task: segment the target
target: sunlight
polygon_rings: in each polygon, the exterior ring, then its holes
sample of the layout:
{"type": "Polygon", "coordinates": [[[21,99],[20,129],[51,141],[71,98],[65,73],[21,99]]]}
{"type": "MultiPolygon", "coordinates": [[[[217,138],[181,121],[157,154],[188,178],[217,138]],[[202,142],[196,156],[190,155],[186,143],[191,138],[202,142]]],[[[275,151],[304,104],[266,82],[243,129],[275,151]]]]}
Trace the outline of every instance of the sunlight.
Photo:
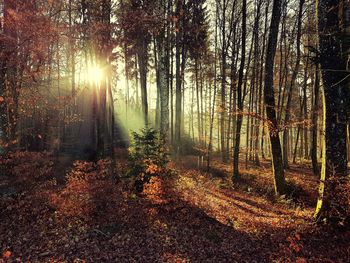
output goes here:
{"type": "Polygon", "coordinates": [[[103,77],[103,69],[98,66],[99,65],[94,64],[89,66],[86,72],[85,80],[92,84],[98,84],[102,81],[103,77]]]}

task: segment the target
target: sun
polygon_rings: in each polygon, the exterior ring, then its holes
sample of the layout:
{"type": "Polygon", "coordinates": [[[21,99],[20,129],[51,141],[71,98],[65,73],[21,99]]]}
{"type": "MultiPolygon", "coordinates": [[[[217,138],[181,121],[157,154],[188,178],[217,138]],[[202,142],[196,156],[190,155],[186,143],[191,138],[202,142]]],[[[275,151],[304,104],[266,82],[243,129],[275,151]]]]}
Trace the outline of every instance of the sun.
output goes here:
{"type": "Polygon", "coordinates": [[[90,65],[87,70],[86,75],[86,79],[89,83],[98,85],[102,80],[104,75],[103,72],[102,68],[101,68],[97,65],[90,65]]]}

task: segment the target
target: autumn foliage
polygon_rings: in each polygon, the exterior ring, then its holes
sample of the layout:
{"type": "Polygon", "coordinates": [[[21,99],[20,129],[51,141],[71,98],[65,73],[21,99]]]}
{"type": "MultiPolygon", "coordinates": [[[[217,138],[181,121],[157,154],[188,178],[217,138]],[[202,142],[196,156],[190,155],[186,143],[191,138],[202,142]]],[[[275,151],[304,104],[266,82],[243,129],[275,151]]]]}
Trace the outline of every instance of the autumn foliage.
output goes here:
{"type": "Polygon", "coordinates": [[[14,152],[10,152],[5,156],[0,156],[0,168],[2,173],[12,177],[19,181],[25,181],[35,179],[43,178],[51,175],[52,171],[53,162],[50,157],[48,153],[42,152],[37,152],[18,151],[14,152]]]}

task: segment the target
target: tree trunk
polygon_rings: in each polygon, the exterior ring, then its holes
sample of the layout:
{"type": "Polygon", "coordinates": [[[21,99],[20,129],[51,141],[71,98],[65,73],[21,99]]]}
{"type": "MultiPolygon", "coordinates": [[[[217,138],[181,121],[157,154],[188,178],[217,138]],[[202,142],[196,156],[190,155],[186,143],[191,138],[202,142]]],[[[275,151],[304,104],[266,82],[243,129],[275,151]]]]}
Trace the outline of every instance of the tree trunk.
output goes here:
{"type": "Polygon", "coordinates": [[[341,34],[339,17],[338,16],[339,1],[320,0],[318,4],[318,19],[319,35],[320,61],[322,73],[324,93],[324,114],[323,123],[325,130],[325,135],[323,147],[324,151],[322,162],[322,167],[318,201],[314,217],[318,220],[328,219],[335,223],[344,224],[349,217],[350,213],[350,207],[347,194],[346,187],[348,183],[347,172],[346,124],[346,90],[348,84],[346,70],[346,56],[341,52],[346,49],[340,37],[341,34]]]}
{"type": "MultiPolygon", "coordinates": [[[[168,138],[169,128],[169,92],[167,71],[167,58],[166,45],[165,28],[164,31],[159,37],[158,44],[158,53],[159,51],[158,59],[159,57],[158,66],[159,83],[160,103],[160,130],[162,137],[166,142],[168,138]]],[[[163,6],[164,17],[166,13],[166,8],[167,7],[163,6]]]]}
{"type": "Polygon", "coordinates": [[[176,55],[175,61],[176,73],[176,86],[175,91],[176,95],[175,106],[175,132],[174,145],[177,156],[179,156],[180,152],[181,142],[181,132],[182,126],[181,128],[182,118],[182,83],[181,60],[181,51],[182,43],[181,45],[182,29],[180,15],[183,9],[183,5],[182,1],[178,1],[176,8],[176,14],[178,17],[178,19],[176,27],[178,27],[178,31],[176,33],[176,52],[175,57],[176,55]]]}
{"type": "MultiPolygon", "coordinates": [[[[287,127],[288,123],[289,125],[290,117],[290,111],[295,83],[297,76],[299,72],[301,53],[300,55],[301,38],[303,7],[305,0],[300,0],[299,5],[297,32],[296,47],[297,48],[296,55],[296,62],[291,79],[291,82],[289,88],[287,101],[285,115],[284,123],[283,138],[283,160],[284,168],[288,168],[289,167],[288,160],[288,137],[289,135],[287,127]]],[[[292,144],[290,144],[290,147],[292,147],[292,144]]]]}
{"type": "Polygon", "coordinates": [[[17,85],[17,81],[18,60],[17,56],[18,48],[17,41],[18,39],[16,27],[16,17],[17,5],[16,1],[9,0],[5,0],[3,4],[4,14],[3,33],[5,37],[3,41],[3,48],[4,52],[3,56],[4,62],[4,66],[3,70],[5,71],[4,80],[4,92],[6,89],[6,103],[3,103],[6,108],[6,116],[7,120],[5,122],[7,126],[5,133],[5,137],[10,144],[10,147],[16,140],[16,133],[18,118],[18,109],[19,91],[17,85]]]}
{"type": "Polygon", "coordinates": [[[278,33],[279,25],[281,14],[281,0],[274,0],[269,34],[267,47],[266,54],[265,67],[264,90],[264,99],[266,110],[267,118],[269,122],[269,133],[271,145],[272,159],[274,178],[275,191],[276,195],[283,195],[285,192],[285,180],[283,166],[282,154],[280,141],[279,136],[279,128],[277,122],[276,116],[275,99],[273,83],[274,59],[276,50],[278,33]]]}
{"type": "Polygon", "coordinates": [[[155,127],[160,128],[160,85],[160,75],[159,77],[160,71],[159,73],[160,69],[161,66],[159,65],[158,58],[160,56],[160,52],[162,51],[159,50],[161,47],[160,41],[162,41],[160,38],[159,36],[158,39],[157,44],[155,38],[153,42],[154,44],[154,62],[156,77],[156,82],[157,94],[156,103],[155,122],[155,127]]]}
{"type": "Polygon", "coordinates": [[[221,57],[222,66],[221,69],[221,95],[220,116],[220,125],[221,141],[220,139],[221,147],[221,154],[222,160],[225,164],[228,160],[225,148],[225,128],[226,106],[226,9],[227,3],[226,5],[226,0],[223,0],[222,7],[222,25],[221,32],[222,36],[221,57]]]}
{"type": "Polygon", "coordinates": [[[215,112],[216,92],[217,90],[217,52],[218,32],[218,5],[216,1],[215,23],[215,32],[214,43],[215,47],[214,52],[214,87],[212,105],[210,100],[209,102],[209,110],[210,114],[209,119],[210,117],[209,124],[209,140],[207,150],[207,167],[206,169],[208,173],[210,169],[210,158],[212,149],[213,135],[214,120],[215,112]]]}
{"type": "Polygon", "coordinates": [[[197,107],[197,124],[198,140],[200,147],[202,143],[201,124],[202,126],[200,115],[200,103],[201,99],[199,95],[199,77],[198,58],[196,58],[195,61],[195,79],[196,95],[197,101],[196,99],[197,107]]]}
{"type": "MultiPolygon", "coordinates": [[[[4,38],[0,38],[0,154],[4,154],[2,153],[5,152],[5,148],[3,147],[7,142],[7,129],[8,125],[7,118],[7,107],[5,102],[6,100],[6,95],[5,97],[6,91],[5,81],[6,71],[6,62],[7,64],[5,53],[6,55],[5,50],[6,46],[4,38]]],[[[1,31],[3,31],[3,28],[0,28],[1,31]]],[[[5,13],[5,8],[4,11],[5,13]]]]}
{"type": "Polygon", "coordinates": [[[239,174],[239,159],[240,145],[241,133],[241,129],[243,118],[243,109],[244,99],[243,101],[244,94],[242,94],[242,90],[243,78],[245,63],[246,41],[246,23],[247,5],[247,1],[243,0],[242,5],[242,43],[241,60],[240,64],[238,81],[237,88],[237,100],[238,112],[236,130],[235,139],[235,143],[233,159],[233,170],[232,181],[238,180],[239,174]]]}
{"type": "Polygon", "coordinates": [[[314,98],[312,114],[312,129],[311,144],[311,148],[310,152],[313,170],[313,174],[316,176],[320,176],[320,171],[318,163],[317,153],[318,133],[318,125],[319,103],[320,98],[319,94],[320,86],[319,69],[319,65],[318,62],[316,62],[315,66],[315,70],[314,91],[314,98]]]}
{"type": "Polygon", "coordinates": [[[147,88],[147,67],[148,61],[147,56],[148,58],[147,52],[148,46],[145,39],[142,39],[141,42],[138,47],[138,64],[140,77],[141,91],[141,98],[142,110],[144,121],[144,123],[147,127],[148,123],[148,109],[147,88]]]}

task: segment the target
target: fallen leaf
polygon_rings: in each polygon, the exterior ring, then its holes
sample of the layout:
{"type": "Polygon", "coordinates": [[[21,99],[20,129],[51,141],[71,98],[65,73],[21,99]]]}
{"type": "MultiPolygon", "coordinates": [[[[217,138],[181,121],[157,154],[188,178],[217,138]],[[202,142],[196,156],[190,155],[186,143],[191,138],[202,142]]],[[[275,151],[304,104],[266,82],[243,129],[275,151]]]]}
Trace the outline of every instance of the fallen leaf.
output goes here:
{"type": "Polygon", "coordinates": [[[306,263],[307,262],[306,259],[301,257],[297,257],[296,262],[297,263],[306,263]]]}
{"type": "Polygon", "coordinates": [[[12,253],[11,251],[7,250],[3,253],[3,258],[7,258],[11,257],[12,253]]]}

